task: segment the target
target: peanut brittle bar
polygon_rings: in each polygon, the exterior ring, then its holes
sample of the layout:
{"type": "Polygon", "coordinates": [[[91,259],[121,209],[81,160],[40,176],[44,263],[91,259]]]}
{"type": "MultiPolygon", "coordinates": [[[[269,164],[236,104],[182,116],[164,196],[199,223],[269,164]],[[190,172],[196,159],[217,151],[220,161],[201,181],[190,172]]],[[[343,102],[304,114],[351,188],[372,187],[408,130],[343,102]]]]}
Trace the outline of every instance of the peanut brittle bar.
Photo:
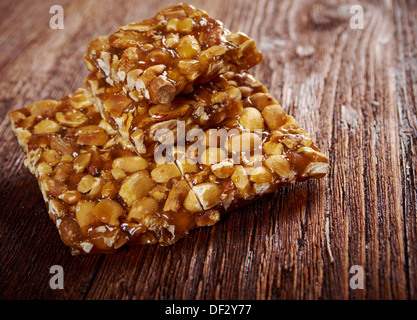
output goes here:
{"type": "Polygon", "coordinates": [[[245,71],[261,62],[262,56],[252,39],[240,32],[231,33],[222,23],[209,17],[205,12],[185,4],[179,4],[157,12],[156,17],[124,26],[110,36],[99,36],[90,43],[84,59],[90,73],[84,81],[88,89],[82,89],[60,100],[39,101],[9,114],[13,130],[26,154],[25,164],[36,178],[52,218],[64,243],[71,248],[72,254],[113,252],[124,245],[151,244],[171,245],[197,227],[214,225],[224,213],[248,203],[291,183],[324,177],[329,170],[328,159],[307,134],[269,94],[265,86],[245,71]]]}
{"type": "Polygon", "coordinates": [[[26,165],[37,178],[51,217],[57,226],[63,242],[71,248],[73,254],[111,252],[126,244],[172,244],[197,227],[214,225],[224,213],[253,201],[290,183],[323,177],[329,170],[328,159],[317,147],[306,132],[273,100],[264,86],[249,74],[227,73],[224,78],[241,92],[242,109],[239,116],[225,119],[215,127],[203,129],[197,125],[186,132],[187,138],[184,147],[177,144],[158,146],[174,148],[175,162],[170,162],[160,153],[155,152],[152,156],[138,156],[130,143],[125,140],[102,118],[86,95],[85,89],[59,101],[50,100],[38,102],[9,114],[16,136],[27,154],[26,165]]]}
{"type": "Polygon", "coordinates": [[[287,115],[283,109],[269,94],[265,86],[247,73],[236,74],[228,73],[223,76],[228,79],[230,84],[241,89],[243,110],[236,119],[227,119],[216,127],[205,130],[194,129],[188,132],[190,141],[182,152],[178,152],[177,163],[182,173],[200,202],[204,210],[215,209],[222,213],[253,201],[266,194],[292,183],[325,176],[329,170],[328,158],[322,153],[309,136],[296,122],[293,117],[287,115]]]}
{"type": "Polygon", "coordinates": [[[236,119],[242,111],[241,91],[236,87],[232,86],[226,78],[220,76],[207,83],[198,86],[189,94],[176,96],[172,102],[167,104],[150,104],[146,102],[136,102],[132,100],[123,92],[119,92],[102,79],[98,79],[93,73],[85,79],[85,83],[92,100],[104,119],[116,129],[125,140],[130,141],[138,154],[147,154],[152,155],[155,146],[163,141],[164,136],[157,137],[156,133],[165,130],[176,130],[177,121],[183,121],[185,131],[195,126],[203,128],[209,128],[217,125],[226,119],[236,119]]]}
{"type": "Polygon", "coordinates": [[[255,42],[242,32],[231,33],[220,21],[210,18],[206,12],[185,4],[178,4],[158,12],[153,18],[126,25],[110,36],[99,36],[90,43],[84,58],[87,68],[99,78],[103,78],[111,85],[124,92],[131,99],[137,102],[146,101],[155,104],[169,104],[179,93],[192,91],[193,85],[205,83],[228,71],[240,72],[248,69],[262,62],[262,54],[257,50],[255,42]]]}
{"type": "Polygon", "coordinates": [[[160,243],[164,245],[172,244],[196,227],[212,225],[218,221],[220,215],[214,210],[204,212],[199,203],[175,164],[157,164],[152,157],[148,158],[137,156],[133,149],[100,116],[86,96],[84,90],[80,89],[75,93],[59,101],[49,100],[35,103],[26,108],[14,111],[9,114],[14,132],[27,156],[25,164],[36,177],[49,210],[49,214],[58,228],[62,241],[71,248],[73,254],[111,252],[126,244],[147,244],[160,243]]]}
{"type": "Polygon", "coordinates": [[[329,170],[328,159],[317,147],[306,132],[273,100],[264,86],[249,74],[226,73],[223,77],[234,87],[239,88],[242,108],[238,116],[226,118],[215,126],[204,129],[196,124],[186,132],[186,141],[182,146],[177,139],[173,145],[161,143],[154,150],[154,154],[138,156],[133,146],[119,135],[99,114],[82,89],[59,101],[50,100],[38,102],[9,114],[17,139],[28,155],[25,163],[38,180],[41,190],[49,208],[50,216],[56,224],[63,242],[71,248],[73,254],[111,252],[126,244],[172,244],[197,227],[214,225],[224,213],[253,201],[266,194],[294,182],[323,177],[329,170]],[[159,147],[173,149],[174,160],[170,162],[165,153],[158,152],[159,147]]]}

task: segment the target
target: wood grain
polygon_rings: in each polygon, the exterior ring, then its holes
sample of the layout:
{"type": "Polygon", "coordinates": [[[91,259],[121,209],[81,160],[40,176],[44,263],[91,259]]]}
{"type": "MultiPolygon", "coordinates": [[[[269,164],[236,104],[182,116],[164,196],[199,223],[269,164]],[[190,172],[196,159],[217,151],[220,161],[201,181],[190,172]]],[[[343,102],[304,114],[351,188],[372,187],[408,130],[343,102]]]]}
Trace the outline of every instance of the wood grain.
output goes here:
{"type": "Polygon", "coordinates": [[[72,257],[60,240],[57,231],[49,218],[35,181],[23,166],[23,155],[12,133],[6,116],[9,111],[42,99],[62,97],[80,87],[87,72],[82,60],[88,42],[97,35],[110,33],[120,25],[151,16],[159,9],[176,1],[37,1],[5,1],[0,4],[0,47],[0,155],[0,298],[5,299],[417,299],[417,188],[416,184],[417,126],[417,5],[410,1],[360,1],[364,11],[364,30],[354,30],[349,27],[350,7],[358,1],[227,0],[189,1],[222,21],[232,30],[241,30],[255,38],[264,56],[264,62],[252,70],[254,75],[267,85],[273,95],[306,129],[331,159],[332,172],[323,180],[304,183],[285,188],[229,215],[215,227],[196,230],[172,247],[147,246],[123,249],[112,255],[72,257]],[[65,30],[51,30],[49,8],[58,3],[65,9],[65,30]],[[353,265],[363,266],[365,273],[364,290],[354,290],[349,287],[350,269],[353,265]],[[64,290],[51,290],[49,268],[55,264],[64,266],[64,290]]]}

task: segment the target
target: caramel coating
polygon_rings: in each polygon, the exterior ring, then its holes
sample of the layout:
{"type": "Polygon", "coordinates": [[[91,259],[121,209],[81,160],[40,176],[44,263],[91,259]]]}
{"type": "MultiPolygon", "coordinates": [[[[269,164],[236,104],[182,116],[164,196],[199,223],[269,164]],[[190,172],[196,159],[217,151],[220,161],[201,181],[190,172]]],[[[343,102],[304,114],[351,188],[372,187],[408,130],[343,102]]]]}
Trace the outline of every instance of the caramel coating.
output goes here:
{"type": "Polygon", "coordinates": [[[248,69],[262,62],[262,55],[256,47],[255,41],[240,31],[232,33],[219,21],[209,17],[205,11],[199,10],[187,4],[178,4],[160,11],[152,18],[128,24],[109,36],[99,36],[90,43],[84,58],[87,68],[99,78],[104,78],[106,82],[118,88],[119,93],[123,90],[139,101],[145,101],[164,104],[172,102],[176,95],[188,88],[207,82],[228,71],[240,72],[248,69]]]}

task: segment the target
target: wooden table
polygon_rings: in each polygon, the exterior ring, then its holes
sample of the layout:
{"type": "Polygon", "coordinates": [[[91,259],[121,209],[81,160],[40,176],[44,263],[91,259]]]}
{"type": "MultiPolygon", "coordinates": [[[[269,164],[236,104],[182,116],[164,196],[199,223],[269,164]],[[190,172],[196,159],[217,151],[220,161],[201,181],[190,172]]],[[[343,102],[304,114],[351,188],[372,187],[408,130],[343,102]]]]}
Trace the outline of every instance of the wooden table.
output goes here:
{"type": "Polygon", "coordinates": [[[271,92],[311,135],[330,158],[332,171],[325,179],[290,186],[230,214],[215,227],[199,229],[171,247],[147,246],[121,249],[117,254],[72,257],[60,240],[56,229],[49,217],[37,184],[23,165],[24,158],[6,117],[8,111],[42,99],[62,97],[80,87],[87,73],[82,57],[90,40],[100,34],[107,34],[126,23],[148,17],[175,1],[36,1],[2,0],[0,6],[0,99],[0,298],[9,299],[328,299],[417,299],[417,192],[416,177],[417,135],[417,6],[403,1],[360,1],[364,12],[363,29],[352,29],[350,8],[359,1],[305,1],[229,0],[189,1],[222,21],[233,30],[240,29],[255,38],[264,56],[264,62],[252,72],[270,88],[271,92]],[[60,4],[64,10],[64,30],[50,30],[50,6],[60,4]],[[49,285],[50,267],[58,264],[64,269],[64,289],[52,290],[49,285]],[[351,277],[361,275],[351,266],[361,266],[364,272],[364,289],[350,287],[351,277]]]}

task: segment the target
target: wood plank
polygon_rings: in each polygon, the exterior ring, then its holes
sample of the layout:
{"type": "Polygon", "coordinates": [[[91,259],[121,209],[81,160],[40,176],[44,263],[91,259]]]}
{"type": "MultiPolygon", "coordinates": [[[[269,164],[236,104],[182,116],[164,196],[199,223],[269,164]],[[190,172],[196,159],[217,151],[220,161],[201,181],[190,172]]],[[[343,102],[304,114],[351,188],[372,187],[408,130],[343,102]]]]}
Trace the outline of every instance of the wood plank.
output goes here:
{"type": "Polygon", "coordinates": [[[23,156],[5,117],[8,111],[42,99],[62,97],[79,87],[87,73],[82,58],[89,41],[97,35],[110,33],[120,25],[151,16],[159,9],[177,2],[169,0],[138,2],[131,8],[131,1],[60,1],[65,13],[65,30],[50,30],[49,24],[51,0],[34,5],[28,0],[1,3],[0,24],[3,31],[0,42],[6,48],[0,57],[0,162],[0,298],[7,299],[348,299],[415,299],[417,295],[417,280],[415,268],[417,261],[417,190],[416,186],[417,78],[415,53],[417,34],[417,5],[411,1],[371,1],[364,3],[364,30],[354,30],[349,27],[351,1],[231,0],[189,1],[222,21],[232,30],[242,30],[255,38],[264,56],[264,62],[253,69],[253,74],[266,84],[275,98],[311,135],[330,158],[332,170],[326,178],[287,187],[248,206],[230,213],[216,227],[199,229],[171,247],[147,246],[123,249],[112,255],[72,257],[60,240],[57,232],[47,213],[35,181],[23,166],[23,156]],[[55,264],[63,266],[65,274],[65,290],[51,290],[49,268],[55,264]],[[349,285],[352,265],[363,266],[365,273],[365,290],[352,290],[349,285]]]}
{"type": "Polygon", "coordinates": [[[417,219],[416,215],[417,209],[416,168],[417,140],[417,119],[416,115],[417,97],[417,75],[416,68],[415,53],[417,34],[417,6],[408,2],[402,1],[394,4],[394,16],[396,47],[394,52],[396,59],[395,70],[392,70],[396,83],[396,101],[398,116],[397,140],[399,168],[401,179],[402,196],[401,201],[404,224],[405,236],[404,245],[407,265],[405,271],[407,278],[407,287],[411,299],[417,299],[417,280],[415,268],[417,264],[417,219]]]}

